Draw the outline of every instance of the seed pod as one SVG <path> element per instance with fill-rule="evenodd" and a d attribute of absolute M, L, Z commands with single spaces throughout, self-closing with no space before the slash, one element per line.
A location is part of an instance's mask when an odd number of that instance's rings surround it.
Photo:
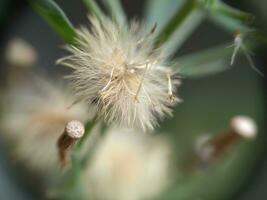
<path fill-rule="evenodd" d="M 63 168 L 68 164 L 69 160 L 69 151 L 72 145 L 84 135 L 85 130 L 84 126 L 81 122 L 76 120 L 71 120 L 73 121 L 68 122 L 66 126 L 64 131 L 58 140 L 57 144 L 59 152 L 59 157 L 61 165 Z"/>

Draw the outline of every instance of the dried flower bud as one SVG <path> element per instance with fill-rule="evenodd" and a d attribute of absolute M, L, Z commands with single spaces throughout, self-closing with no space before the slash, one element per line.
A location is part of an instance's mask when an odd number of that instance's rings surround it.
<path fill-rule="evenodd" d="M 93 17 L 89 19 L 92 25 L 91 31 L 84 27 L 77 31 L 77 37 L 75 45 L 70 45 L 66 48 L 71 54 L 71 55 L 61 59 L 58 62 L 74 70 L 72 74 L 68 77 L 71 81 L 74 90 L 78 99 L 86 101 L 91 106 L 96 106 L 98 110 L 98 115 L 103 117 L 106 122 L 116 122 L 121 125 L 145 129 L 152 129 L 158 124 L 157 119 L 163 118 L 166 114 L 171 116 L 171 111 L 170 106 L 174 105 L 178 99 L 174 94 L 180 82 L 175 76 L 174 72 L 166 66 L 166 61 L 159 55 L 159 49 L 154 50 L 154 40 L 151 32 L 144 30 L 144 26 L 135 22 L 128 26 L 121 27 L 109 19 L 105 19 L 101 22 Z"/>
<path fill-rule="evenodd" d="M 242 137 L 250 139 L 255 137 L 257 132 L 257 127 L 253 119 L 250 118 L 246 116 L 237 116 L 233 118 L 232 117 L 231 124 L 231 128 L 234 132 L 238 134 Z"/>
<path fill-rule="evenodd" d="M 75 120 L 68 122 L 65 128 L 65 130 L 58 140 L 57 146 L 58 144 L 59 155 L 61 166 L 64 167 L 68 164 L 68 153 L 71 146 L 79 139 L 83 136 L 85 131 L 84 126 L 80 121 Z"/>
<path fill-rule="evenodd" d="M 257 131 L 257 127 L 253 119 L 246 116 L 236 116 L 231 119 L 230 124 L 230 129 L 223 133 L 219 134 L 214 137 L 206 135 L 203 135 L 196 140 L 195 149 L 194 153 L 191 156 L 187 157 L 182 167 L 187 170 L 190 170 L 200 166 L 205 167 L 216 160 L 232 146 L 238 142 L 243 139 L 251 139 L 256 137 Z"/>
<path fill-rule="evenodd" d="M 84 126 L 80 121 L 74 120 L 69 122 L 68 122 L 65 129 L 66 134 L 71 138 L 75 139 L 79 139 L 83 136 L 85 131 Z"/>

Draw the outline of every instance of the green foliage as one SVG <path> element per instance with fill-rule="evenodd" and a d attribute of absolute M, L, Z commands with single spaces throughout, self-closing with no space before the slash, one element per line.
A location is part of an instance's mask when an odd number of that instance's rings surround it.
<path fill-rule="evenodd" d="M 79 142 L 76 147 L 76 151 L 80 152 L 86 140 L 89 136 L 96 123 L 96 117 L 93 119 L 88 121 L 85 126 L 85 133 L 84 135 Z"/>
<path fill-rule="evenodd" d="M 157 24 L 157 30 L 155 31 L 161 31 L 162 29 L 168 22 L 174 14 L 175 14 L 176 10 L 180 8 L 184 1 L 182 0 L 176 1 L 178 0 L 164 0 L 166 1 L 158 0 L 148 0 L 146 1 L 145 2 L 144 17 L 146 21 L 146 22 L 149 26 L 153 26 L 156 22 Z M 168 13 L 166 16 L 166 12 Z"/>
<path fill-rule="evenodd" d="M 238 30 L 244 33 L 249 31 L 252 30 L 251 24 L 252 24 L 254 20 L 254 16 L 250 14 L 234 8 L 230 6 L 219 0 L 204 0 L 198 5 L 201 7 L 207 10 L 210 17 L 213 20 L 224 28 L 232 33 Z"/>
<path fill-rule="evenodd" d="M 158 40 L 156 46 L 159 46 L 166 42 L 171 36 L 176 29 L 176 28 L 180 26 L 188 16 L 194 10 L 196 5 L 195 0 L 186 0 L 183 5 L 178 9 L 174 15 L 166 25 L 161 32 L 158 37 Z"/>
<path fill-rule="evenodd" d="M 95 1 L 96 0 L 83 0 L 84 3 L 90 12 L 100 19 L 101 19 L 105 16 L 102 11 L 99 7 Z"/>
<path fill-rule="evenodd" d="M 40 14 L 47 22 L 66 42 L 71 43 L 74 41 L 74 38 L 76 34 L 73 26 L 66 16 L 65 14 L 59 6 L 52 0 L 29 0 L 30 3 L 36 12 Z"/>
<path fill-rule="evenodd" d="M 126 20 L 126 16 L 121 5 L 120 0 L 111 0 L 113 1 L 107 0 L 102 0 L 104 4 L 108 10 L 111 15 L 117 23 L 121 25 L 125 25 Z"/>
<path fill-rule="evenodd" d="M 202 76 L 205 76 L 218 73 L 223 71 L 229 69 L 230 58 L 233 50 L 233 48 L 226 48 L 230 45 L 229 44 L 225 44 L 218 47 L 214 47 L 206 50 L 181 57 L 175 60 L 176 65 L 175 63 L 173 66 L 181 75 L 190 78 Z"/>
<path fill-rule="evenodd" d="M 208 15 L 213 21 L 232 33 L 238 30 L 243 34 L 251 33 L 249 40 L 253 40 L 256 37 L 261 40 L 267 42 L 267 38 L 264 33 L 255 30 L 250 25 L 253 19 L 252 15 L 231 7 L 224 3 L 218 0 L 185 0 L 181 1 L 173 0 L 148 0 L 145 14 L 146 22 L 150 25 L 157 21 L 158 25 L 157 39 L 155 47 L 163 46 L 167 55 L 172 55 L 177 51 L 190 35 Z M 234 48 L 227 48 L 228 44 L 217 47 L 215 47 L 192 54 L 177 58 L 173 63 L 172 67 L 176 70 L 183 76 L 187 78 L 192 78 L 214 74 L 224 71 L 229 69 L 231 55 Z M 65 199 L 69 198 L 78 199 L 82 199 L 82 196 L 72 196 L 80 194 L 81 184 L 80 179 L 83 168 L 83 163 L 87 163 L 87 159 L 81 158 L 81 151 L 92 130 L 96 123 L 96 118 L 86 124 L 85 133 L 84 137 L 78 143 L 73 150 L 72 159 L 72 167 L 65 175 L 62 182 L 63 186 L 58 195 Z M 73 43 L 75 35 L 75 30 L 61 9 L 51 0 L 30 0 L 33 7 L 62 37 L 67 43 Z M 118 24 L 124 24 L 127 20 L 119 0 L 102 0 L 110 14 Z M 95 15 L 101 20 L 105 15 L 98 5 L 94 0 L 83 0 L 89 11 Z M 197 188 L 206 179 L 201 177 L 199 180 L 190 182 L 189 186 L 180 187 L 180 192 L 178 196 L 185 196 L 190 195 L 191 190 Z M 172 4 L 169 2 L 174 2 L 175 6 Z M 215 174 L 219 177 L 218 173 Z"/>

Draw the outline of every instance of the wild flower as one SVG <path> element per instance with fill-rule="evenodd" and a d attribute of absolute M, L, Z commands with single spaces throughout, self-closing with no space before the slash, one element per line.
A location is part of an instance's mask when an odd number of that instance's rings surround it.
<path fill-rule="evenodd" d="M 128 26 L 121 26 L 107 18 L 102 21 L 90 16 L 91 29 L 84 27 L 77 30 L 77 36 L 75 45 L 69 45 L 65 48 L 71 53 L 57 62 L 73 69 L 72 74 L 66 77 L 72 81 L 72 86 L 78 99 L 85 101 L 91 106 L 96 106 L 98 111 L 98 116 L 103 117 L 106 122 L 116 122 L 120 125 L 131 127 L 137 127 L 146 130 L 147 128 L 152 129 L 157 125 L 158 119 L 162 119 L 165 115 L 171 115 L 171 110 L 170 106 L 174 105 L 178 100 L 174 94 L 180 82 L 175 74 L 171 69 L 167 67 L 166 60 L 161 54 L 159 49 L 155 49 L 153 33 L 155 26 L 150 32 L 146 30 L 144 25 L 137 22 L 133 22 Z"/>

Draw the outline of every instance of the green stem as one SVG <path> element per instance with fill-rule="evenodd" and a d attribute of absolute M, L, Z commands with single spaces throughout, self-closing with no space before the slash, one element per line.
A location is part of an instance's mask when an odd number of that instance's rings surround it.
<path fill-rule="evenodd" d="M 103 0 L 103 1 L 107 8 L 110 13 L 117 23 L 121 25 L 124 25 L 126 21 L 126 16 L 122 7 L 120 0 Z"/>
<path fill-rule="evenodd" d="M 83 0 L 84 3 L 89 10 L 90 11 L 99 19 L 101 20 L 105 16 L 101 9 L 100 8 L 94 0 Z"/>
<path fill-rule="evenodd" d="M 179 58 L 174 61 L 173 68 L 177 70 L 181 75 L 189 78 L 196 77 L 204 76 L 206 75 L 215 74 L 223 71 L 229 69 L 230 60 L 231 55 L 233 52 L 233 47 L 231 48 L 226 48 L 230 46 L 230 44 L 227 44 L 216 47 L 215 47 L 198 52 L 188 55 L 183 56 Z M 229 64 L 224 63 L 228 61 L 225 59 L 229 59 Z"/>
<path fill-rule="evenodd" d="M 163 29 L 159 35 L 158 38 L 156 45 L 156 47 L 158 47 L 162 45 L 164 43 L 171 37 L 173 33 L 185 20 L 194 10 L 196 6 L 196 4 L 195 0 L 185 0 L 184 4 L 177 10 L 175 14 L 169 22 Z"/>
<path fill-rule="evenodd" d="M 249 32 L 253 29 L 248 25 L 252 23 L 254 19 L 254 16 L 250 14 L 237 9 L 230 6 L 224 3 L 219 0 L 211 0 L 209 1 L 204 1 L 200 3 L 200 7 L 206 8 L 208 11 L 212 20 L 217 24 L 218 24 L 224 28 L 232 33 L 237 32 L 235 31 L 240 31 L 243 33 Z"/>
<path fill-rule="evenodd" d="M 81 159 L 81 167 L 84 168 L 87 166 L 96 147 L 98 142 L 98 139 L 102 137 L 105 133 L 107 129 L 107 125 L 102 121 L 100 124 L 100 129 L 101 130 L 97 131 L 98 136 L 94 139 L 97 140 L 93 143 L 92 144 L 87 150 L 87 152 L 85 156 Z"/>
<path fill-rule="evenodd" d="M 248 13 L 242 11 L 238 9 L 232 7 L 228 5 L 223 2 L 219 1 L 216 1 L 215 5 L 214 3 L 213 11 L 214 11 L 216 15 L 216 13 L 220 13 L 232 18 L 240 21 L 246 24 L 252 23 L 254 21 L 255 17 L 252 15 Z"/>
<path fill-rule="evenodd" d="M 94 117 L 94 118 L 86 123 L 85 128 L 85 133 L 84 135 L 79 142 L 73 149 L 71 153 L 71 168 L 65 173 L 56 189 L 53 191 L 58 199 L 81 199 L 84 194 L 83 195 L 82 187 L 80 187 L 81 181 L 80 181 L 84 168 L 83 162 L 84 158 L 81 158 L 81 151 L 84 144 L 90 135 L 90 134 L 96 123 L 96 117 Z"/>
<path fill-rule="evenodd" d="M 84 135 L 77 144 L 74 150 L 77 154 L 78 151 L 78 154 L 81 150 L 88 137 L 91 135 L 92 130 L 95 126 L 96 125 L 97 117 L 95 116 L 92 120 L 87 122 L 85 126 L 85 133 Z"/>
<path fill-rule="evenodd" d="M 67 43 L 73 43 L 76 35 L 75 29 L 65 14 L 59 6 L 52 0 L 29 0 L 30 5 L 31 5 L 36 12 L 55 30 Z"/>

